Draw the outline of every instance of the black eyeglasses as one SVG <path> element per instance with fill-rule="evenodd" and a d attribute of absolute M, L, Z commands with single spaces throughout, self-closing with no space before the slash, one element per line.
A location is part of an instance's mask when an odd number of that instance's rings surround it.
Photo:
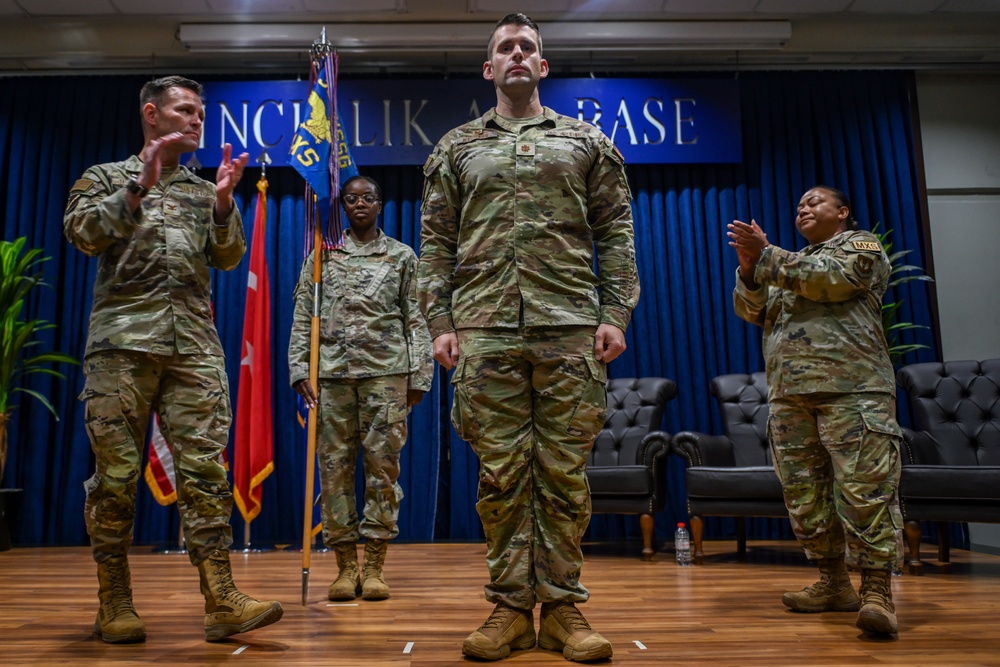
<path fill-rule="evenodd" d="M 359 195 L 353 194 L 345 194 L 342 198 L 345 203 L 352 206 L 358 203 L 359 199 L 363 199 L 367 204 L 371 205 L 379 202 L 378 197 L 372 194 Z"/>

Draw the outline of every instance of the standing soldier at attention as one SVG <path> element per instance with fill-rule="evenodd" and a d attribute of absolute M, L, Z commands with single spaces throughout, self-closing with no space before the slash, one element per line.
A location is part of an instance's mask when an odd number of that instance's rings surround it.
<path fill-rule="evenodd" d="M 383 202 L 379 185 L 371 178 L 356 175 L 343 185 L 341 201 L 350 225 L 341 248 L 323 250 L 320 315 L 319 388 L 312 387 L 309 379 L 310 327 L 314 304 L 312 255 L 303 264 L 297 288 L 288 356 L 291 383 L 309 408 L 318 407 L 318 456 L 320 464 L 324 545 L 335 550 L 339 574 L 328 590 L 329 600 L 381 600 L 391 596 L 382 571 L 389 541 L 399 534 L 397 523 L 403 491 L 398 483 L 401 451 L 407 438 L 407 414 L 431 387 L 434 369 L 429 333 L 416 299 L 416 256 L 410 247 L 386 235 L 376 226 Z M 363 520 L 359 521 L 355 495 L 355 468 L 359 447 L 363 452 L 365 483 Z M 366 538 L 363 577 L 359 571 L 357 542 L 362 535 Z"/>
<path fill-rule="evenodd" d="M 772 246 L 759 226 L 736 221 L 729 225 L 730 245 L 736 249 L 739 264 L 734 295 L 736 313 L 746 321 L 763 327 L 766 372 L 769 388 L 769 439 L 793 530 L 807 557 L 819 566 L 821 580 L 800 591 L 784 593 L 783 604 L 799 612 L 858 611 L 857 627 L 873 633 L 890 634 L 898 632 L 890 576 L 901 548 L 902 520 L 898 504 L 900 429 L 895 419 L 895 381 L 881 318 L 881 302 L 889 281 L 891 265 L 876 236 L 858 229 L 846 194 L 828 186 L 816 186 L 807 191 L 799 201 L 795 225 L 810 245 L 796 253 Z M 847 563 L 861 570 L 860 599 L 849 578 Z"/>
<path fill-rule="evenodd" d="M 425 165 L 419 280 L 420 301 L 430 328 L 435 360 L 453 371 L 454 399 L 451 422 L 481 460 L 477 509 L 485 531 L 490 579 L 485 598 L 496 606 L 485 623 L 464 641 L 463 654 L 492 661 L 536 644 L 533 608 L 541 602 L 538 646 L 577 661 L 610 658 L 612 644 L 589 626 L 577 606 L 590 598 L 580 579 L 583 560 L 580 542 L 592 516 L 586 461 L 606 416 L 606 364 L 625 351 L 624 333 L 639 294 L 630 199 L 622 158 L 609 139 L 596 128 L 541 106 L 537 85 L 549 73 L 537 25 L 521 13 L 500 19 L 490 38 L 482 75 L 495 84 L 497 104 L 481 118 L 448 132 L 437 145 Z"/>
<path fill-rule="evenodd" d="M 178 505 L 190 561 L 198 567 L 205 602 L 205 637 L 210 642 L 277 622 L 284 612 L 277 601 L 259 601 L 240 592 L 233 582 L 230 562 L 232 493 L 220 458 L 228 444 L 231 408 L 223 351 L 212 316 L 210 268 L 233 270 L 245 252 L 245 236 L 232 193 L 247 163 L 247 153 L 234 160 L 226 143 L 214 185 L 179 164 L 181 154 L 198 148 L 205 116 L 199 83 L 173 75 L 148 82 L 139 93 L 144 143 L 141 153 L 124 161 L 93 166 L 73 185 L 64 218 L 64 234 L 75 247 L 98 260 L 84 366 L 86 426 L 96 461 L 96 472 L 86 483 L 85 519 L 98 572 L 100 605 L 94 629 L 106 643 L 144 642 L 146 629 L 134 608 L 127 555 L 132 541 L 137 481 L 151 411 L 156 411 L 176 465 Z"/>

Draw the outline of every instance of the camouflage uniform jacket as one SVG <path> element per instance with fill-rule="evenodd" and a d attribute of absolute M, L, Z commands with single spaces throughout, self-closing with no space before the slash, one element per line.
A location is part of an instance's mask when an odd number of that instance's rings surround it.
<path fill-rule="evenodd" d="M 425 164 L 419 275 L 419 297 L 433 337 L 462 328 L 583 325 L 609 323 L 626 330 L 639 295 L 629 191 L 622 158 L 608 138 L 593 126 L 545 108 L 542 117 L 519 131 L 492 109 L 481 118 L 454 129 L 443 137 Z M 594 274 L 593 262 L 596 247 L 599 277 Z"/>
<path fill-rule="evenodd" d="M 417 303 L 415 274 L 417 259 L 411 247 L 378 231 L 377 239 L 359 246 L 349 233 L 345 234 L 345 244 L 341 248 L 324 251 L 320 315 L 319 378 L 362 378 L 389 375 L 409 375 L 408 389 L 430 391 L 434 370 L 429 333 Z M 310 332 L 313 303 L 313 263 L 311 254 L 303 264 L 294 299 L 295 303 L 288 355 L 291 385 L 309 377 Z"/>
<path fill-rule="evenodd" d="M 866 231 L 845 231 L 822 243 L 811 245 L 800 252 L 792 252 L 770 245 L 765 248 L 753 275 L 761 287 L 753 291 L 744 284 L 738 273 L 734 293 L 735 311 L 740 318 L 764 328 L 764 352 L 769 389 L 769 400 L 791 395 L 824 392 L 836 393 L 877 392 L 895 394 L 895 382 L 881 319 L 881 299 L 887 288 L 890 275 L 890 263 L 876 237 Z"/>
<path fill-rule="evenodd" d="M 65 237 L 85 254 L 99 257 L 86 354 L 104 350 L 125 349 L 170 356 L 175 353 L 224 355 L 213 318 L 209 267 L 226 270 L 236 267 L 247 247 L 240 212 L 235 205 L 224 226 L 214 224 L 215 184 L 198 177 L 181 165 L 169 179 L 154 186 L 134 214 L 127 206 L 125 183 L 139 174 L 143 163 L 134 155 L 126 161 L 93 166 L 73 185 L 63 220 Z"/>

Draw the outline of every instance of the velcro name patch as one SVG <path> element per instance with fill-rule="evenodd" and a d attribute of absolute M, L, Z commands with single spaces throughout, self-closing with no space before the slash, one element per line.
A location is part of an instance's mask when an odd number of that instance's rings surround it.
<path fill-rule="evenodd" d="M 84 193 L 97 186 L 98 185 L 96 181 L 89 179 L 78 179 L 71 188 L 71 193 Z"/>
<path fill-rule="evenodd" d="M 874 241 L 853 241 L 852 243 L 855 250 L 868 251 L 880 252 L 882 249 L 879 243 Z"/>

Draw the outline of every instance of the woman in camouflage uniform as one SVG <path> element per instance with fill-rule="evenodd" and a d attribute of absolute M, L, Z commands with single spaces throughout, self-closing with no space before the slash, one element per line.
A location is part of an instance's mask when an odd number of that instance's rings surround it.
<path fill-rule="evenodd" d="M 416 255 L 410 247 L 386 235 L 376 226 L 381 207 L 381 189 L 372 178 L 357 176 L 343 184 L 341 201 L 350 225 L 341 248 L 323 249 L 319 381 L 318 393 L 309 380 L 310 325 L 314 299 L 312 256 L 304 262 L 296 294 L 289 350 L 290 381 L 309 408 L 318 406 L 318 454 L 321 472 L 324 544 L 335 550 L 340 574 L 327 591 L 330 600 L 383 599 L 391 596 L 382 572 L 388 541 L 398 535 L 397 521 L 403 492 L 398 483 L 400 454 L 406 439 L 408 410 L 431 388 L 433 369 L 429 332 L 416 300 Z M 364 453 L 365 493 L 363 519 L 359 521 L 355 497 L 355 464 L 360 447 Z M 356 543 L 362 535 L 366 538 L 363 579 L 359 570 Z"/>
<path fill-rule="evenodd" d="M 798 253 L 771 246 L 758 224 L 735 221 L 729 226 L 730 245 L 736 249 L 739 261 L 734 300 L 738 316 L 764 328 L 764 351 L 769 389 L 769 438 L 792 527 L 808 558 L 817 562 L 822 579 L 802 591 L 785 593 L 782 603 L 798 612 L 859 611 L 857 627 L 876 633 L 896 633 L 897 625 L 889 578 L 901 547 L 902 522 L 898 504 L 900 428 L 895 420 L 895 381 L 881 319 L 881 299 L 888 285 L 891 265 L 876 236 L 857 229 L 846 194 L 833 188 L 817 185 L 806 192 L 799 201 L 796 226 L 810 244 Z M 851 583 L 846 564 L 861 569 L 860 600 Z"/>

